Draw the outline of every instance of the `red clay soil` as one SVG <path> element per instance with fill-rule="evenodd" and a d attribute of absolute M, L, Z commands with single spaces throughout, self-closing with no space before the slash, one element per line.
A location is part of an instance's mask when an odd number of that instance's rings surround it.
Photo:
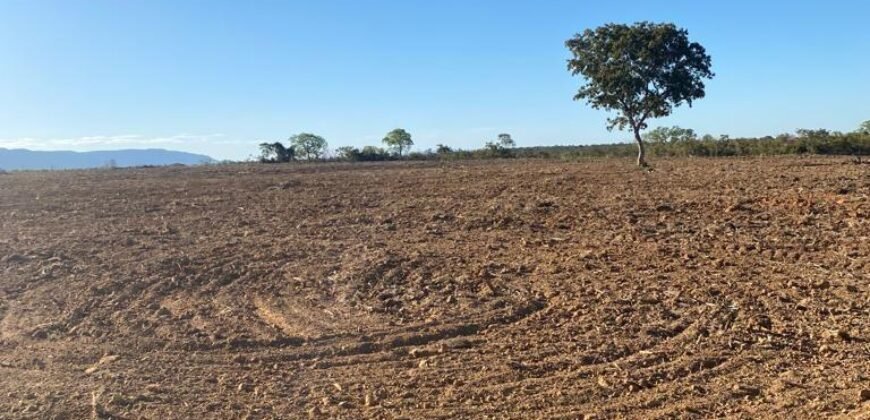
<path fill-rule="evenodd" d="M 767 159 L 658 161 L 653 172 L 636 170 L 627 159 L 575 163 L 536 161 L 355 165 L 251 165 L 2 174 L 0 182 L 0 418 L 68 419 L 91 418 L 163 419 L 224 418 L 710 418 L 870 418 L 870 165 L 853 164 L 846 158 L 771 158 Z"/>

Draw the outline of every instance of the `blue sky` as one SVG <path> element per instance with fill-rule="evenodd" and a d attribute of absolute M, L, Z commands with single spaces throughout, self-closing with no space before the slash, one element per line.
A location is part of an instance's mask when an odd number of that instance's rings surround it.
<path fill-rule="evenodd" d="M 463 148 L 478 147 L 501 132 L 510 132 L 519 145 L 586 144 L 630 139 L 629 134 L 605 130 L 606 114 L 571 99 L 581 81 L 567 74 L 565 40 L 581 30 L 609 22 L 670 21 L 688 29 L 691 38 L 708 48 L 717 77 L 708 83 L 707 97 L 650 125 L 680 125 L 704 133 L 750 136 L 821 127 L 848 132 L 870 117 L 870 1 L 601 1 L 413 0 L 200 1 L 0 0 L 0 147 L 83 150 L 156 147 L 207 153 L 218 158 L 242 159 L 255 153 L 257 142 L 282 140 L 302 130 L 325 136 L 332 146 L 378 144 L 385 133 L 399 126 L 413 133 L 417 151 L 441 143 Z"/>

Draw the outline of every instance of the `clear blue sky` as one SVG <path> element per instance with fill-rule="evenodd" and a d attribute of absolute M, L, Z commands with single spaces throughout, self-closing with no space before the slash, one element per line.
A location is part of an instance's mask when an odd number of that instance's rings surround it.
<path fill-rule="evenodd" d="M 408 0 L 200 1 L 0 0 L 0 147 L 87 150 L 132 147 L 159 147 L 207 153 L 218 158 L 244 158 L 256 152 L 257 142 L 281 140 L 303 130 L 325 136 L 332 146 L 378 144 L 387 131 L 400 126 L 412 132 L 418 150 L 442 143 L 461 148 L 477 148 L 500 132 L 511 132 L 519 145 L 586 144 L 629 139 L 628 134 L 605 130 L 605 115 L 571 99 L 580 81 L 567 73 L 564 41 L 578 31 L 608 22 L 671 21 L 689 30 L 690 38 L 703 44 L 711 55 L 717 77 L 708 84 L 707 98 L 651 124 L 688 126 L 701 133 L 747 136 L 774 134 L 799 128 L 854 129 L 870 115 L 870 1 L 604 1 Z"/>

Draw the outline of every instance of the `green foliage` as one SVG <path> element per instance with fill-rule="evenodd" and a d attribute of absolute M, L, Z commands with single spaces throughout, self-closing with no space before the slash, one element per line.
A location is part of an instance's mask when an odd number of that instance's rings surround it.
<path fill-rule="evenodd" d="M 407 157 L 410 160 L 414 160 L 418 161 L 439 159 L 439 156 L 430 149 L 422 152 L 410 152 Z"/>
<path fill-rule="evenodd" d="M 515 142 L 512 138 L 510 134 L 506 133 L 503 133 L 498 135 L 498 144 L 499 144 L 504 148 L 512 148 L 516 146 Z"/>
<path fill-rule="evenodd" d="M 261 150 L 260 162 L 265 163 L 283 163 L 292 161 L 295 156 L 295 149 L 292 147 L 287 148 L 281 142 L 269 143 L 264 143 L 266 142 L 260 144 L 260 152 Z"/>
<path fill-rule="evenodd" d="M 390 160 L 392 157 L 388 151 L 382 148 L 374 146 L 366 146 L 361 150 L 351 146 L 346 146 L 336 149 L 336 159 L 353 162 L 372 161 L 383 161 Z"/>
<path fill-rule="evenodd" d="M 336 159 L 346 161 L 357 161 L 360 152 L 357 148 L 350 146 L 344 146 L 336 149 L 335 154 Z"/>
<path fill-rule="evenodd" d="M 515 146 L 515 142 L 510 135 L 511 134 L 503 133 L 498 135 L 497 141 L 490 141 L 486 142 L 483 151 L 491 157 L 508 158 L 513 156 L 513 149 Z"/>
<path fill-rule="evenodd" d="M 716 157 L 808 154 L 866 156 L 870 154 L 870 134 L 848 133 L 828 133 L 818 130 L 800 130 L 804 132 L 809 131 L 813 134 L 799 135 L 786 134 L 775 137 L 769 136 L 758 138 L 732 138 L 726 135 L 719 136 L 705 135 L 698 139 L 654 144 L 650 151 L 651 155 L 665 157 Z M 518 158 L 538 158 L 571 159 L 630 156 L 634 153 L 631 144 L 619 144 L 580 146 L 561 146 L 522 148 L 513 150 Z"/>
<path fill-rule="evenodd" d="M 410 134 L 402 128 L 398 128 L 389 132 L 382 141 L 387 147 L 396 152 L 400 157 L 403 155 L 403 151 L 409 149 L 414 144 Z"/>
<path fill-rule="evenodd" d="M 655 156 L 668 157 L 717 157 L 804 154 L 870 156 L 870 133 L 855 132 L 844 133 L 822 129 L 798 129 L 795 134 L 786 133 L 758 138 L 732 138 L 727 135 L 714 136 L 709 134 L 698 137 L 694 130 L 675 127 L 660 127 L 650 131 L 646 136 L 651 145 L 650 153 Z M 487 142 L 483 148 L 475 150 L 452 149 L 440 143 L 436 149 L 410 153 L 403 159 L 414 160 L 470 160 L 514 157 L 519 158 L 561 159 L 566 160 L 608 157 L 625 157 L 633 154 L 634 147 L 631 143 L 570 146 L 548 146 L 516 148 L 509 135 L 501 134 L 498 140 Z M 398 160 L 399 156 L 381 147 L 366 146 L 361 149 L 350 146 L 337 148 L 334 159 L 353 162 Z M 285 148 L 279 143 L 264 143 L 259 146 L 263 155 L 261 162 L 277 162 L 282 149 L 292 154 L 294 148 Z"/>
<path fill-rule="evenodd" d="M 328 145 L 327 141 L 323 137 L 309 133 L 300 133 L 290 137 L 290 142 L 299 154 L 304 156 L 306 160 L 319 160 L 326 153 Z"/>
<path fill-rule="evenodd" d="M 496 142 L 487 142 L 483 150 L 488 157 L 507 158 L 512 156 L 512 150 L 502 146 Z"/>
<path fill-rule="evenodd" d="M 700 44 L 688 41 L 688 32 L 671 24 L 657 24 L 642 22 L 631 26 L 622 24 L 608 24 L 593 30 L 586 30 L 565 43 L 574 56 L 567 65 L 573 75 L 583 75 L 588 82 L 578 90 L 575 100 L 585 99 L 593 108 L 617 111 L 617 116 L 609 120 L 609 128 L 641 127 L 646 129 L 645 119 L 669 116 L 673 108 L 685 102 L 691 106 L 693 100 L 703 98 L 705 94 L 704 78 L 712 78 L 711 58 Z"/>
<path fill-rule="evenodd" d="M 442 144 L 438 144 L 436 147 L 436 153 L 440 155 L 451 153 L 453 151 L 449 146 Z"/>
<path fill-rule="evenodd" d="M 678 126 L 671 127 L 658 127 L 646 133 L 644 140 L 654 144 L 686 142 L 695 141 L 698 139 L 696 133 L 691 129 L 685 129 Z"/>
<path fill-rule="evenodd" d="M 825 138 L 831 136 L 831 131 L 824 129 L 797 129 L 796 133 L 799 138 Z"/>
<path fill-rule="evenodd" d="M 364 146 L 361 151 L 359 160 L 364 161 L 382 161 L 389 160 L 391 157 L 387 150 L 376 146 Z"/>
<path fill-rule="evenodd" d="M 870 120 L 866 120 L 868 121 L 865 121 L 861 124 L 856 132 L 860 134 L 870 134 Z"/>
<path fill-rule="evenodd" d="M 574 75 L 582 75 L 586 81 L 575 96 L 574 100 L 585 100 L 592 108 L 615 111 L 616 115 L 608 120 L 608 129 L 633 129 L 639 149 L 638 163 L 643 165 L 643 142 L 639 132 L 647 127 L 647 119 L 663 117 L 671 114 L 673 108 L 686 102 L 690 107 L 693 101 L 705 97 L 705 86 L 703 80 L 712 78 L 711 58 L 700 44 L 689 41 L 687 31 L 672 24 L 658 24 L 647 22 L 641 22 L 633 25 L 617 24 L 608 24 L 595 29 L 588 29 L 567 41 L 566 45 L 574 57 L 568 61 L 568 69 Z"/>
<path fill-rule="evenodd" d="M 651 154 L 656 155 L 661 154 L 660 149 L 677 150 L 679 154 L 688 155 L 697 146 L 698 138 L 694 130 L 682 128 L 678 126 L 670 127 L 658 127 L 646 133 L 643 138 L 651 144 Z"/>

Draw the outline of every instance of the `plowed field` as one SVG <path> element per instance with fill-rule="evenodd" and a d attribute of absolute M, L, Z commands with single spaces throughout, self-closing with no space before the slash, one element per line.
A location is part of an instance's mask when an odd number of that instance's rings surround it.
<path fill-rule="evenodd" d="M 517 418 L 870 418 L 870 167 L 841 158 L 770 158 L 761 159 L 657 161 L 654 172 L 637 171 L 628 159 L 573 163 L 541 161 L 351 165 L 250 165 L 1 174 L 0 187 L 0 418 L 173 418 Z"/>

